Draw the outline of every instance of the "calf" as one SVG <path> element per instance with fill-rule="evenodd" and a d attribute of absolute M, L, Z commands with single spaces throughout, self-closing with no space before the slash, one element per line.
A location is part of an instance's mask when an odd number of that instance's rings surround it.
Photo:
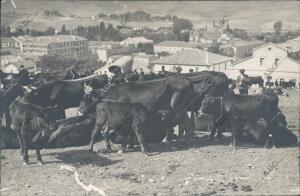
<path fill-rule="evenodd" d="M 215 115 L 216 105 L 221 105 L 222 111 L 222 116 L 221 121 L 229 127 L 232 134 L 233 140 L 233 146 L 236 147 L 237 141 L 238 136 L 241 135 L 241 131 L 247 122 L 249 126 L 253 126 L 257 123 L 258 119 L 262 118 L 266 121 L 267 125 L 268 135 L 272 134 L 271 124 L 273 123 L 277 115 L 278 109 L 278 96 L 274 94 L 263 94 L 261 95 L 229 95 L 221 99 L 213 97 L 206 96 L 204 100 L 201 108 L 201 112 L 207 114 Z M 269 141 L 268 139 L 266 145 L 267 147 Z"/>
<path fill-rule="evenodd" d="M 148 143 L 152 143 L 162 141 L 166 135 L 167 129 L 163 126 L 161 121 L 156 113 L 152 113 L 148 111 L 145 107 L 138 103 L 124 103 L 113 101 L 107 101 L 107 100 L 97 104 L 96 110 L 96 121 L 95 126 L 92 132 L 91 141 L 89 150 L 93 152 L 94 141 L 98 132 L 104 129 L 104 136 L 106 140 L 107 146 L 107 150 L 111 150 L 110 143 L 110 139 L 116 142 L 122 142 L 122 150 L 124 151 L 129 141 L 132 143 L 136 143 L 137 140 L 140 145 L 142 152 L 146 154 L 149 152 Z"/>
<path fill-rule="evenodd" d="M 208 115 L 204 114 L 202 115 L 198 115 L 196 118 L 195 130 L 203 131 L 207 131 L 212 132 L 212 129 L 215 129 L 215 120 L 213 116 L 212 115 Z"/>
<path fill-rule="evenodd" d="M 20 146 L 20 152 L 22 157 L 25 164 L 28 164 L 28 149 L 31 144 L 36 150 L 36 160 L 42 165 L 42 159 L 40 154 L 40 150 L 43 146 L 45 141 L 50 135 L 55 126 L 56 115 L 54 114 L 57 112 L 57 108 L 50 107 L 44 108 L 38 106 L 27 102 L 22 98 L 18 98 L 11 104 L 9 108 L 12 119 L 12 128 L 16 131 Z"/>

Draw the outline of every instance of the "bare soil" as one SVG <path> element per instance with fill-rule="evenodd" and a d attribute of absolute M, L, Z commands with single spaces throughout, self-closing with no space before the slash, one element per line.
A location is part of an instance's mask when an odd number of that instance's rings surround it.
<path fill-rule="evenodd" d="M 163 143 L 150 145 L 153 152 L 149 158 L 140 153 L 139 149 L 122 154 L 116 153 L 105 154 L 100 152 L 93 154 L 87 153 L 88 146 L 57 149 L 46 149 L 41 152 L 45 163 L 41 167 L 34 159 L 35 152 L 30 150 L 30 163 L 27 167 L 22 164 L 18 150 L 2 150 L 1 155 L 1 182 L 0 195 L 14 195 L 18 196 L 33 195 L 60 195 L 64 196 L 75 195 L 99 195 L 93 191 L 87 192 L 76 183 L 73 172 L 59 169 L 61 165 L 70 165 L 75 166 L 79 174 L 79 179 L 86 185 L 92 184 L 104 190 L 107 195 L 155 195 L 258 195 L 300 195 L 299 168 L 299 146 L 283 148 L 264 149 L 254 145 L 242 145 L 234 152 L 230 146 L 231 138 L 230 134 L 226 134 L 224 139 L 220 142 L 210 140 L 206 135 L 191 140 L 189 148 L 177 149 L 173 143 Z M 299 101 L 300 91 L 297 89 L 284 91 L 290 97 L 280 96 L 280 106 L 287 118 L 291 130 L 299 137 Z M 103 141 L 94 146 L 96 150 L 105 149 Z M 118 149 L 119 145 L 113 145 L 113 148 Z"/>

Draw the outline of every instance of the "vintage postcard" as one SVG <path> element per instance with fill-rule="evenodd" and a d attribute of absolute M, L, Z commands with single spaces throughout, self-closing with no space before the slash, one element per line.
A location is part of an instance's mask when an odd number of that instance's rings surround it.
<path fill-rule="evenodd" d="M 1 0 L 0 129 L 0 195 L 11 196 L 74 196 L 92 195 L 111 196 L 184 196 L 238 195 L 300 195 L 299 155 L 300 89 L 300 1 L 113 1 L 91 0 Z"/>

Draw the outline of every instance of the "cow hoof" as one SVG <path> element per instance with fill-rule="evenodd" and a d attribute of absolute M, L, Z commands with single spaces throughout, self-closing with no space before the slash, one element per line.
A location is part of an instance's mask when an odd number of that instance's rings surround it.
<path fill-rule="evenodd" d="M 234 150 L 238 149 L 237 148 L 237 145 L 235 144 L 231 144 L 233 143 L 229 144 L 229 148 L 230 147 Z"/>
<path fill-rule="evenodd" d="M 143 154 L 147 157 L 151 156 L 150 155 L 149 152 L 143 152 Z"/>

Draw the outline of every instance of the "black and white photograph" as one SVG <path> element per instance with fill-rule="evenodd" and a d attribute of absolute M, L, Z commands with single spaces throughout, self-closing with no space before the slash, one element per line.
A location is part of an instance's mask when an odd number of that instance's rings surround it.
<path fill-rule="evenodd" d="M 160 1 L 48 0 L 1 0 L 0 128 L 0 196 L 217 196 L 300 195 L 300 7 L 299 0 L 231 1 Z"/>

